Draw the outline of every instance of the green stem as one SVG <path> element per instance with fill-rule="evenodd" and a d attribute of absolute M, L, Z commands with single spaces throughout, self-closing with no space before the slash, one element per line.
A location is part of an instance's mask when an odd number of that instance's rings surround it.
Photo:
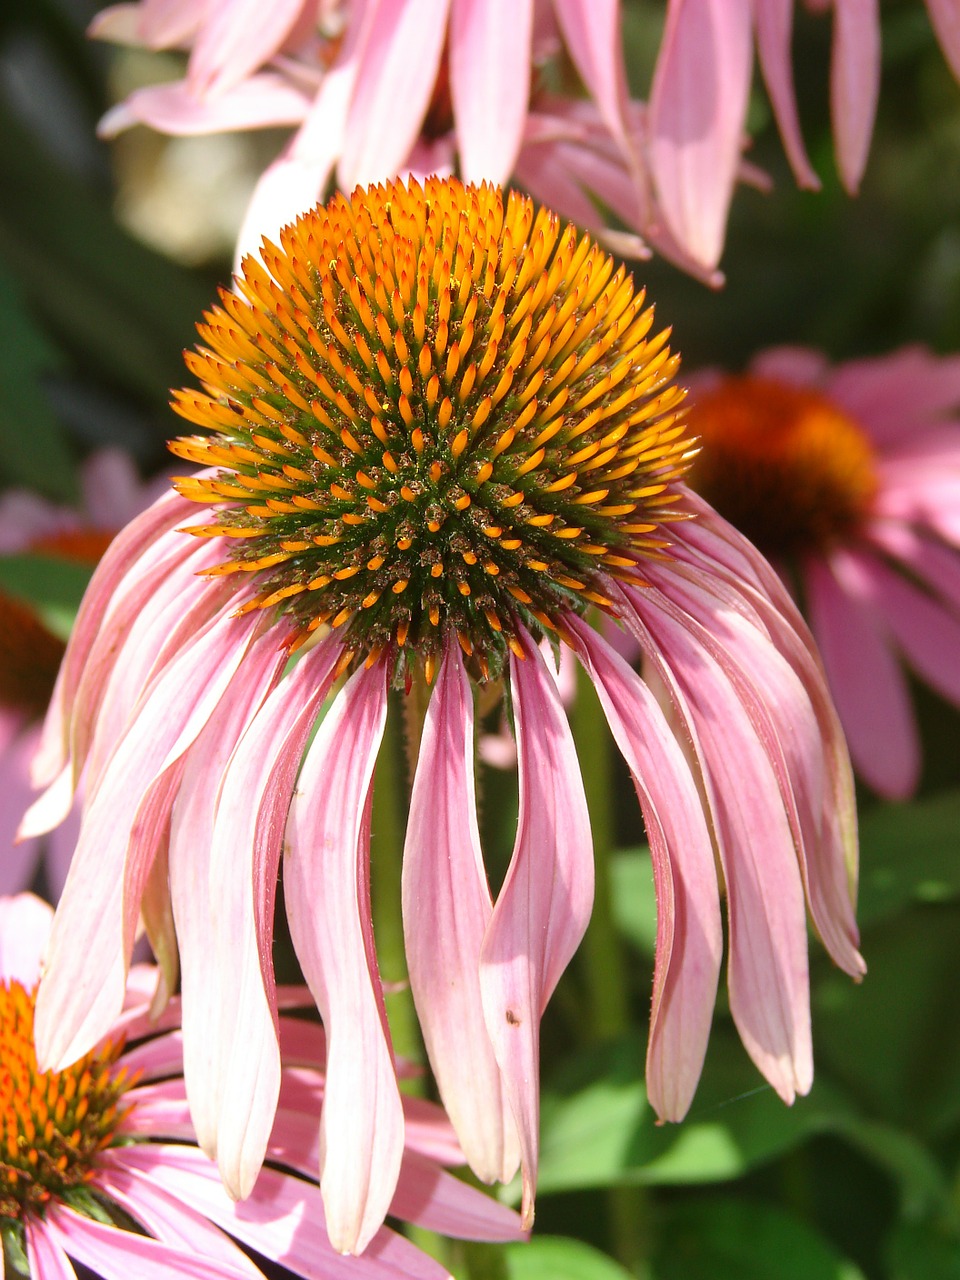
<path fill-rule="evenodd" d="M 397 716 L 390 713 L 382 748 L 378 757 L 373 799 L 371 839 L 371 891 L 373 919 L 381 976 L 385 984 L 404 984 L 400 989 L 386 994 L 385 1001 L 395 1053 L 420 1065 L 424 1060 L 423 1047 L 412 996 L 408 985 L 401 908 L 401 878 L 406 806 L 406 790 L 403 765 L 403 744 Z M 405 1092 L 423 1093 L 423 1082 L 421 1076 L 403 1081 Z"/>
<path fill-rule="evenodd" d="M 592 683 L 582 670 L 578 670 L 576 697 L 571 718 L 591 820 L 595 854 L 595 900 L 591 921 L 581 948 L 581 969 L 586 975 L 589 998 L 590 1022 L 586 1028 L 590 1038 L 611 1038 L 627 1031 L 630 1026 L 627 974 L 623 947 L 613 919 L 612 900 L 611 856 L 615 842 L 614 797 L 612 781 L 610 732 Z"/>
<path fill-rule="evenodd" d="M 612 740 L 601 705 L 592 684 L 583 670 L 578 668 L 576 698 L 571 718 L 591 820 L 595 853 L 595 900 L 591 921 L 581 948 L 581 972 L 585 973 L 590 1017 L 584 1027 L 585 1041 L 612 1038 L 626 1033 L 631 1027 L 628 993 L 629 987 L 625 951 L 613 917 L 613 890 L 611 860 L 616 841 L 612 768 Z M 607 1206 L 616 1256 L 636 1277 L 650 1276 L 650 1205 L 646 1190 L 638 1186 L 611 1187 L 607 1194 Z"/>

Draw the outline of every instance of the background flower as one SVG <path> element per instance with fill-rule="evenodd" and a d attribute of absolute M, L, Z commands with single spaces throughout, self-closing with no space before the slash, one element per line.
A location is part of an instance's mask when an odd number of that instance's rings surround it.
<path fill-rule="evenodd" d="M 129 972 L 124 1005 L 107 1038 L 82 1059 L 58 1072 L 38 1073 L 32 1042 L 34 997 L 54 911 L 30 894 L 0 899 L 0 1129 L 4 1140 L 0 1221 L 7 1267 L 25 1258 L 34 1280 L 58 1280 L 72 1274 L 69 1258 L 105 1278 L 189 1276 L 201 1280 L 252 1280 L 262 1274 L 236 1240 L 304 1278 L 444 1278 L 445 1270 L 388 1227 L 376 1233 L 363 1259 L 344 1261 L 333 1250 L 325 1233 L 322 1201 L 312 1177 L 317 1130 L 311 1114 L 323 1092 L 324 1039 L 319 1027 L 290 1015 L 307 993 L 291 989 L 279 991 L 279 1032 L 292 1066 L 284 1072 L 279 1105 L 265 1167 L 251 1196 L 240 1204 L 226 1195 L 213 1164 L 197 1149 L 184 1089 L 178 999 L 172 1000 L 158 1020 L 149 1015 L 158 975 L 153 965 L 137 965 Z M 440 1166 L 462 1160 L 452 1132 L 438 1107 L 412 1098 L 408 1102 L 404 1163 L 391 1211 L 399 1218 L 468 1238 L 502 1240 L 519 1237 L 517 1215 L 455 1179 Z"/>
<path fill-rule="evenodd" d="M 822 655 L 858 772 L 882 795 L 904 798 L 917 788 L 921 764 L 920 741 L 901 658 L 947 699 L 960 706 L 960 418 L 960 360 L 911 347 L 883 356 L 832 366 L 822 354 L 808 349 L 778 348 L 758 355 L 742 378 L 708 372 L 695 378 L 693 394 L 703 449 L 692 475 L 692 483 L 796 580 Z"/>

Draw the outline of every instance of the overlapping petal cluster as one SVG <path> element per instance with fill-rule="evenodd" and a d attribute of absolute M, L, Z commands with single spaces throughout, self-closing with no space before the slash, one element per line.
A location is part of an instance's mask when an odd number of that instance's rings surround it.
<path fill-rule="evenodd" d="M 736 180 L 751 174 L 742 163 L 755 43 L 761 69 L 790 163 L 800 185 L 814 189 L 821 185 L 803 146 L 791 61 L 793 0 L 669 0 L 648 105 L 631 98 L 626 83 L 618 0 L 269 0 L 257 5 L 228 0 L 197 6 L 166 0 L 142 0 L 105 9 L 91 30 L 101 38 L 191 51 L 185 79 L 136 91 L 106 117 L 101 128 L 108 135 L 139 121 L 173 134 L 297 125 L 296 135 L 260 180 L 240 238 L 241 256 L 321 197 L 333 179 L 343 189 L 404 174 L 457 173 L 467 181 L 517 182 L 545 203 L 590 230 L 603 228 L 602 209 L 612 211 L 630 231 L 608 234 L 619 252 L 642 257 L 649 246 L 699 276 L 715 282 Z M 879 6 L 872 0 L 836 0 L 830 79 L 831 109 L 839 170 L 846 189 L 856 192 L 866 165 L 879 92 L 881 60 Z M 926 0 L 931 21 L 954 73 L 960 77 L 960 28 L 954 0 Z M 580 77 L 587 96 L 575 97 L 549 88 L 564 52 Z"/>
<path fill-rule="evenodd" d="M 97 37 L 156 48 L 189 48 L 190 59 L 184 80 L 138 89 L 106 116 L 100 130 L 109 136 L 139 121 L 173 135 L 293 125 L 298 129 L 278 159 L 261 176 L 240 235 L 238 259 L 323 196 L 333 182 L 343 190 L 401 175 L 457 174 L 466 181 L 517 182 L 546 204 L 585 228 L 600 231 L 608 209 L 630 230 L 607 234 L 620 253 L 647 257 L 647 244 L 693 273 L 715 279 L 727 206 L 738 171 L 740 137 L 700 193 L 703 214 L 699 228 L 660 212 L 658 187 L 671 195 L 681 178 L 669 145 L 653 150 L 646 106 L 629 95 L 624 67 L 619 0 L 369 0 L 271 0 L 255 6 L 223 0 L 204 6 L 142 0 L 105 9 L 91 28 Z M 557 91 L 575 69 L 586 95 Z M 665 121 L 664 141 L 673 136 L 674 121 Z"/>
<path fill-rule="evenodd" d="M 70 1280 L 74 1275 L 71 1259 L 108 1280 L 164 1280 L 173 1275 L 202 1280 L 258 1280 L 263 1274 L 237 1241 L 307 1280 L 445 1279 L 446 1271 L 396 1232 L 384 1227 L 375 1234 L 363 1259 L 344 1259 L 335 1253 L 325 1230 L 323 1204 L 315 1182 L 316 1134 L 313 1116 L 323 1094 L 324 1037 L 319 1026 L 293 1013 L 310 1000 L 303 988 L 280 990 L 278 1028 L 285 1054 L 277 1112 L 265 1153 L 267 1161 L 251 1198 L 239 1205 L 226 1193 L 215 1167 L 197 1147 L 184 1088 L 179 1000 L 173 999 L 157 1020 L 149 1012 L 158 979 L 154 965 L 135 965 L 128 974 L 122 1007 L 105 1040 L 59 1072 L 39 1072 L 33 1048 L 34 996 L 54 912 L 44 901 L 26 894 L 0 900 L 0 1223 L 7 1259 L 25 1261 L 34 1280 Z M 517 1215 L 453 1177 L 443 1166 L 463 1162 L 452 1131 L 438 1106 L 408 1098 L 404 1161 L 390 1213 L 440 1232 L 476 1239 L 507 1240 L 520 1236 Z"/>
<path fill-rule="evenodd" d="M 46 839 L 31 838 L 16 842 L 15 837 L 22 815 L 33 797 L 29 770 L 40 740 L 40 728 L 63 654 L 64 642 L 50 630 L 41 616 L 26 601 L 0 591 L 0 891 L 13 893 L 30 885 L 42 852 L 46 854 L 45 871 L 50 892 L 59 895 L 75 845 L 79 819 L 78 812 Z M 9 490 L 0 497 L 0 555 L 34 553 L 94 566 L 115 533 L 161 493 L 167 482 L 142 484 L 131 459 L 119 450 L 105 449 L 91 455 L 81 469 L 81 504 L 76 508 L 61 506 L 28 491 Z"/>
<path fill-rule="evenodd" d="M 659 928 L 648 1068 L 650 1099 L 666 1119 L 686 1113 L 702 1066 L 723 952 L 718 859 L 728 903 L 730 1004 L 748 1052 L 787 1101 L 811 1085 L 805 901 L 831 956 L 852 975 L 862 972 L 855 925 L 856 840 L 849 761 L 811 638 L 780 581 L 759 554 L 681 482 L 692 455 L 669 349 L 628 277 L 590 241 L 518 195 L 436 178 L 339 195 L 286 229 L 206 317 L 193 367 L 204 389 L 177 393 L 177 411 L 208 431 L 176 442 L 174 451 L 204 465 L 117 537 L 90 586 L 65 658 L 36 776 L 46 787 L 27 826 L 55 823 L 81 774 L 91 795 L 37 1002 L 38 1046 L 46 1064 L 73 1058 L 101 1036 L 119 1007 L 138 915 L 143 913 L 161 958 L 172 957 L 171 914 L 182 968 L 184 1068 L 196 1132 L 235 1195 L 250 1191 L 266 1151 L 281 1080 L 271 940 L 279 858 L 292 940 L 328 1035 L 320 1178 L 330 1239 L 343 1251 L 361 1251 L 387 1213 L 404 1153 L 404 1113 L 384 1010 L 369 904 L 371 791 L 389 703 L 407 698 L 426 708 L 404 848 L 403 916 L 410 981 L 437 1085 L 471 1166 L 487 1181 L 524 1171 L 524 1221 L 530 1222 L 537 1165 L 539 1018 L 585 929 L 593 898 L 590 826 L 574 744 L 545 650 L 568 647 L 588 671 L 635 781 L 653 852 Z M 484 870 L 475 799 L 475 689 L 499 687 L 511 703 L 519 772 L 519 813 L 513 857 L 495 901 Z M 655 676 L 645 683 L 589 621 L 598 608 L 636 637 Z"/>
<path fill-rule="evenodd" d="M 744 377 L 725 377 L 715 370 L 697 376 L 694 391 L 705 448 L 693 482 L 799 585 L 858 772 L 877 792 L 890 798 L 907 798 L 918 784 L 922 762 L 920 740 L 901 659 L 943 697 L 960 706 L 960 436 L 960 357 L 939 357 L 917 346 L 886 355 L 832 366 L 821 353 L 802 348 L 776 348 L 758 355 Z"/>

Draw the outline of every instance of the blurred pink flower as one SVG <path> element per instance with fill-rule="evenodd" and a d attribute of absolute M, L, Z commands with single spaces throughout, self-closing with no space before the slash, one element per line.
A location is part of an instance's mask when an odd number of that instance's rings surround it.
<path fill-rule="evenodd" d="M 539 1018 L 588 923 L 593 893 L 592 839 L 579 766 L 556 681 L 538 646 L 546 636 L 572 650 L 594 681 L 615 738 L 633 773 L 652 848 L 659 928 L 648 1066 L 649 1098 L 664 1118 L 682 1118 L 698 1083 L 723 953 L 717 854 L 728 899 L 730 1006 L 749 1054 L 787 1102 L 811 1086 L 805 901 L 831 955 L 850 974 L 862 973 L 853 910 L 857 846 L 849 760 L 810 637 L 780 581 L 757 552 L 680 483 L 691 457 L 670 350 L 626 272 L 589 241 L 525 198 L 439 179 L 369 189 L 313 210 L 266 250 L 270 273 L 254 259 L 200 328 L 203 345 L 187 362 L 206 390 L 176 393 L 177 412 L 207 430 L 174 443 L 177 455 L 208 466 L 127 526 L 101 563 L 79 613 L 46 727 L 29 830 L 57 822 L 81 773 L 91 796 L 56 923 L 36 1020 L 42 1061 L 56 1065 L 89 1047 L 116 1016 L 138 915 L 175 921 L 182 971 L 185 1072 L 197 1134 L 235 1195 L 253 1186 L 269 1139 L 280 1076 L 270 947 L 280 851 L 291 937 L 329 1036 L 320 1172 L 328 1228 L 338 1249 L 360 1251 L 388 1211 L 403 1151 L 403 1116 L 378 973 L 369 902 L 371 786 L 391 696 L 426 708 L 404 848 L 403 913 L 410 982 L 440 1093 L 470 1164 L 488 1182 L 524 1170 L 524 1222 L 531 1221 L 537 1167 Z M 495 902 L 485 876 L 474 795 L 474 689 L 500 683 L 513 708 L 521 803 L 513 858 Z M 670 712 L 582 615 L 594 604 L 619 621 L 642 645 Z M 214 510 L 182 536 L 195 501 Z"/>
<path fill-rule="evenodd" d="M 184 1086 L 178 999 L 172 999 L 158 1020 L 149 1012 L 158 977 L 154 965 L 134 965 L 127 978 L 122 1004 L 105 1037 L 83 1057 L 56 1073 L 39 1074 L 33 1047 L 34 1000 L 53 915 L 52 908 L 31 894 L 0 898 L 0 1130 L 4 1137 L 0 1214 L 6 1244 L 18 1242 L 35 1280 L 64 1280 L 73 1274 L 69 1258 L 108 1280 L 165 1280 L 172 1275 L 204 1280 L 255 1280 L 263 1275 L 235 1240 L 304 1278 L 445 1280 L 446 1271 L 389 1228 L 379 1229 L 362 1259 L 341 1259 L 327 1239 L 321 1197 L 312 1175 L 316 1160 L 315 1111 L 323 1094 L 324 1037 L 318 1025 L 281 1012 L 276 1023 L 288 1066 L 281 1073 L 279 1107 L 265 1153 L 267 1162 L 248 1200 L 238 1203 L 225 1192 L 215 1167 L 197 1147 Z M 506 1240 L 520 1237 L 517 1215 L 453 1177 L 440 1166 L 462 1162 L 452 1130 L 438 1106 L 404 1098 L 407 1111 L 403 1162 L 391 1213 L 437 1231 L 477 1239 Z M 309 992 L 288 987 L 277 992 L 280 1010 L 293 1010 L 309 1002 Z"/>
<path fill-rule="evenodd" d="M 177 0 L 145 0 L 106 8 L 94 21 L 90 34 L 114 41 L 191 49 L 185 79 L 138 89 L 105 116 L 100 131 L 109 137 L 139 121 L 173 135 L 296 125 L 298 131 L 260 179 L 240 234 L 237 261 L 323 196 L 334 179 L 341 190 L 406 174 L 457 173 L 466 181 L 505 183 L 512 175 L 538 199 L 588 229 L 604 234 L 618 253 L 648 257 L 648 244 L 686 270 L 715 283 L 722 233 L 691 221 L 667 227 L 660 215 L 646 157 L 651 144 L 643 105 L 629 96 L 623 60 L 619 0 L 275 0 L 268 4 L 223 0 L 202 7 Z M 704 223 L 723 217 L 739 168 L 739 148 L 723 152 L 722 211 L 714 208 L 715 179 L 705 186 Z M 588 96 L 549 94 L 544 85 L 571 62 Z M 659 176 L 671 193 L 681 178 L 671 178 L 671 157 L 661 149 Z M 620 217 L 629 231 L 616 233 L 603 225 L 606 208 Z"/>
<path fill-rule="evenodd" d="M 960 369 L 960 357 L 940 358 L 919 347 L 833 366 L 816 351 L 785 347 L 759 354 L 743 377 L 728 377 L 711 370 L 693 380 L 694 418 L 704 448 L 691 474 L 693 484 L 798 583 L 857 769 L 872 788 L 891 799 L 909 796 L 917 785 L 921 763 L 920 743 L 901 657 L 944 698 L 960 706 Z"/>
<path fill-rule="evenodd" d="M 30 884 L 43 851 L 46 880 L 52 896 L 59 896 L 77 838 L 80 811 L 75 810 L 68 822 L 44 840 L 34 837 L 14 842 L 21 817 L 33 798 L 29 770 L 39 742 L 41 721 L 51 696 L 64 645 L 31 606 L 0 591 L 0 892 L 15 892 Z M 81 468 L 81 504 L 76 508 L 56 505 L 36 494 L 14 489 L 0 495 L 0 556 L 31 552 L 89 564 L 91 571 L 115 532 L 152 502 L 169 485 L 166 479 L 143 485 L 130 458 L 118 450 L 105 450 L 92 455 Z"/>
<path fill-rule="evenodd" d="M 817 190 L 821 184 L 809 161 L 801 135 L 791 61 L 794 0 L 668 0 L 666 24 L 652 85 L 649 112 L 650 164 L 659 206 L 670 234 L 701 264 L 714 265 L 719 260 L 730 201 L 744 143 L 748 101 L 753 72 L 753 45 L 756 40 L 760 66 L 789 161 L 800 186 Z M 830 71 L 830 102 L 837 163 L 842 182 L 849 192 L 856 193 L 866 166 L 880 86 L 881 38 L 879 0 L 807 0 L 807 9 L 822 11 L 833 8 L 833 42 Z M 929 16 L 954 75 L 960 80 L 960 11 L 955 0 L 926 0 Z"/>

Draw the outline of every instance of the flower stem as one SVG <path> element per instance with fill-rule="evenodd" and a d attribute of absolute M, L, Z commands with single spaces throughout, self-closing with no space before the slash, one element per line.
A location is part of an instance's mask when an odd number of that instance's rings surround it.
<path fill-rule="evenodd" d="M 371 890 L 373 921 L 382 980 L 386 984 L 403 984 L 400 989 L 387 992 L 385 999 L 395 1053 L 419 1065 L 424 1061 L 423 1047 L 412 996 L 407 981 L 401 906 L 401 880 L 406 786 L 404 776 L 402 734 L 397 730 L 398 717 L 391 714 L 388 718 L 383 745 L 378 758 L 373 800 L 371 839 Z M 423 1093 L 422 1078 L 414 1077 L 403 1082 L 405 1092 Z"/>
<path fill-rule="evenodd" d="M 628 993 L 629 989 L 625 952 L 614 921 L 611 857 L 616 841 L 611 741 L 606 719 L 592 684 L 583 669 L 578 669 L 576 696 L 571 718 L 591 820 L 595 853 L 595 901 L 590 923 L 581 948 L 581 970 L 585 973 L 590 1016 L 584 1020 L 587 1041 L 610 1038 L 625 1034 L 631 1027 Z M 639 1278 L 650 1276 L 650 1208 L 646 1190 L 638 1186 L 614 1186 L 606 1193 L 611 1235 L 618 1260 Z"/>
<path fill-rule="evenodd" d="M 627 977 L 622 944 L 613 919 L 612 904 L 611 856 L 615 841 L 614 800 L 609 729 L 593 686 L 583 670 L 578 668 L 576 696 L 571 718 L 591 820 L 595 853 L 595 899 L 591 921 L 582 945 L 582 968 L 587 980 L 590 1022 L 587 1027 L 590 1039 L 615 1037 L 627 1031 L 630 1026 Z"/>

